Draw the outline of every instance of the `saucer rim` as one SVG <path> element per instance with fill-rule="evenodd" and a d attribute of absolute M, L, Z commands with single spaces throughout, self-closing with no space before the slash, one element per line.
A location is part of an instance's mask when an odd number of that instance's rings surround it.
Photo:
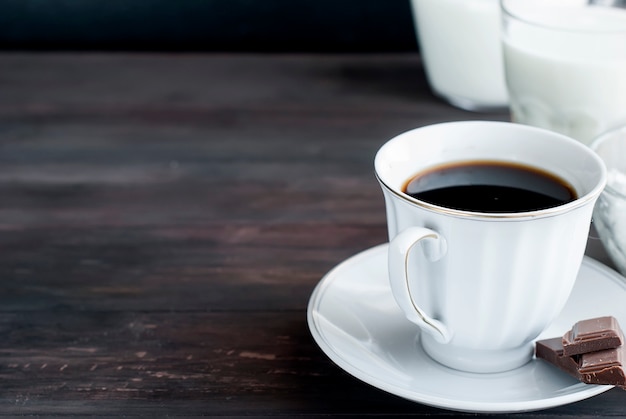
<path fill-rule="evenodd" d="M 587 399 L 613 389 L 613 385 L 595 385 L 580 383 L 576 384 L 581 390 L 559 396 L 516 402 L 452 401 L 448 398 L 435 396 L 420 392 L 416 392 L 387 382 L 383 379 L 352 364 L 339 353 L 334 350 L 332 345 L 324 336 L 321 330 L 321 326 L 315 320 L 314 311 L 321 301 L 320 297 L 324 295 L 324 290 L 331 286 L 339 271 L 351 265 L 358 264 L 360 260 L 369 258 L 376 254 L 381 253 L 388 247 L 389 243 L 382 243 L 356 253 L 340 262 L 323 275 L 311 294 L 307 308 L 307 321 L 310 332 L 320 349 L 339 367 L 356 378 L 378 389 L 411 401 L 434 407 L 455 411 L 473 413 L 516 413 L 534 411 L 565 405 Z M 585 255 L 582 264 L 596 271 L 608 280 L 616 283 L 626 291 L 626 283 L 619 273 L 602 263 L 590 257 Z M 534 359 L 529 362 L 538 362 Z"/>

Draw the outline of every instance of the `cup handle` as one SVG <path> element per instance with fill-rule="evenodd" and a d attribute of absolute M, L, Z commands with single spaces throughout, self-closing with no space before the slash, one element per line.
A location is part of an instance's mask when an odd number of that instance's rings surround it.
<path fill-rule="evenodd" d="M 408 320 L 418 325 L 423 330 L 431 334 L 438 342 L 445 343 L 449 342 L 452 336 L 451 331 L 441 322 L 429 316 L 416 304 L 411 292 L 408 275 L 408 262 L 409 254 L 415 245 L 419 243 L 423 245 L 424 254 L 429 262 L 434 262 L 444 256 L 447 250 L 445 239 L 435 231 L 422 227 L 408 227 L 390 241 L 388 252 L 389 277 L 392 293 L 397 303 L 404 313 Z"/>

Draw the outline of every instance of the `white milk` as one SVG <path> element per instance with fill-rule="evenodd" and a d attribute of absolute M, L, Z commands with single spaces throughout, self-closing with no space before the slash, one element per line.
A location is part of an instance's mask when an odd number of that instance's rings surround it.
<path fill-rule="evenodd" d="M 626 10 L 594 6 L 586 6 L 583 2 L 577 6 L 556 7 L 550 12 L 545 11 L 551 7 L 540 1 L 524 0 L 524 18 L 540 20 L 543 26 L 535 26 L 506 18 L 506 28 L 504 36 L 504 58 L 513 121 L 542 127 L 566 134 L 588 145 L 601 133 L 626 123 Z"/>
<path fill-rule="evenodd" d="M 605 162 L 607 169 L 607 184 L 594 209 L 593 221 L 598 234 L 610 258 L 621 273 L 626 275 L 626 126 L 619 129 L 603 135 L 592 144 L 592 148 Z"/>
<path fill-rule="evenodd" d="M 491 108 L 507 108 L 508 99 L 503 68 L 500 36 L 501 30 L 500 10 L 498 0 L 412 0 L 412 7 L 417 35 L 428 81 L 434 92 L 459 108 L 473 110 L 483 110 Z"/>

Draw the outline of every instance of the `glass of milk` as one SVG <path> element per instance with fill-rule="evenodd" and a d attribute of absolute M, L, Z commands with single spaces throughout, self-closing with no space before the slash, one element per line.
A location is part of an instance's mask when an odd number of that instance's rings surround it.
<path fill-rule="evenodd" d="M 429 84 L 434 93 L 458 108 L 474 111 L 506 110 L 508 106 L 508 97 L 503 68 L 501 46 L 501 23 L 499 0 L 411 0 L 414 21 L 421 55 Z"/>
<path fill-rule="evenodd" d="M 594 208 L 593 219 L 596 230 L 609 257 L 621 274 L 626 275 L 626 126 L 614 130 L 605 133 L 592 143 L 591 147 L 603 160 L 607 169 L 607 184 Z"/>
<path fill-rule="evenodd" d="M 545 128 L 565 134 L 578 140 L 587 145 L 600 134 L 620 125 L 626 124 L 626 9 L 589 5 L 587 0 L 502 0 L 504 65 L 510 100 L 511 117 L 513 121 Z"/>

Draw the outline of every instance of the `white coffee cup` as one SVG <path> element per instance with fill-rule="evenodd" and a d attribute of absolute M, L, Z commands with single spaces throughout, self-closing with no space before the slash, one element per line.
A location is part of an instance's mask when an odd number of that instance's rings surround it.
<path fill-rule="evenodd" d="M 585 145 L 561 134 L 529 126 L 506 122 L 467 121 L 430 125 L 403 133 L 385 143 L 375 155 L 375 170 L 385 197 L 390 244 L 388 257 L 391 291 L 408 319 L 421 327 L 421 345 L 434 360 L 452 368 L 474 372 L 498 372 L 515 368 L 531 360 L 534 340 L 562 310 L 574 285 L 584 254 L 594 205 L 606 182 L 606 169 L 601 159 Z M 577 196 L 573 201 L 549 208 L 522 212 L 490 213 L 447 208 L 411 197 L 403 191 L 405 183 L 417 174 L 441 165 L 477 161 L 492 161 L 529 166 L 547 172 L 571 185 Z"/>
<path fill-rule="evenodd" d="M 500 39 L 501 24 L 499 0 L 412 0 L 411 4 L 418 43 L 428 82 L 433 92 L 456 107 L 470 111 L 506 110 L 508 105 L 508 94 L 505 82 Z"/>

